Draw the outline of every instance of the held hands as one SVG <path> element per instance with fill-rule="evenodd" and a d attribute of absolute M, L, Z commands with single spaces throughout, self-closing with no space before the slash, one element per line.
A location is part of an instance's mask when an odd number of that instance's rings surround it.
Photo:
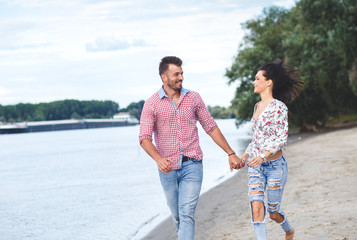
<path fill-rule="evenodd" d="M 169 158 L 159 158 L 156 162 L 159 170 L 164 174 L 168 173 L 172 171 L 172 167 L 170 163 L 170 162 L 173 163 L 173 161 Z"/>
<path fill-rule="evenodd" d="M 229 162 L 230 170 L 233 171 L 233 169 L 237 169 L 237 170 L 244 167 L 245 163 L 244 163 L 245 161 L 239 157 L 234 154 L 233 154 L 229 156 Z"/>
<path fill-rule="evenodd" d="M 246 161 L 249 156 L 249 154 L 245 153 L 243 153 L 241 157 L 240 155 L 240 157 L 242 160 L 240 164 L 240 168 L 243 168 L 245 165 Z M 237 169 L 239 169 L 238 167 Z"/>

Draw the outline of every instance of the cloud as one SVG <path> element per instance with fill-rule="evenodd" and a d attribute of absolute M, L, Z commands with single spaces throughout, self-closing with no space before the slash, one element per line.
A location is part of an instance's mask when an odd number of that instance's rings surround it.
<path fill-rule="evenodd" d="M 1 96 L 6 96 L 10 94 L 12 91 L 6 88 L 0 86 L 0 96 L 3 97 Z"/>
<path fill-rule="evenodd" d="M 12 81 L 20 83 L 28 83 L 33 82 L 36 80 L 32 77 L 21 77 L 13 79 L 12 80 Z"/>
<path fill-rule="evenodd" d="M 297 1 L 294 0 L 276 0 L 278 1 L 273 1 L 273 5 L 286 8 L 290 8 L 294 6 L 295 6 L 295 2 Z"/>
<path fill-rule="evenodd" d="M 233 97 L 235 89 L 226 85 L 227 79 L 224 78 L 225 69 L 230 66 L 244 33 L 239 24 L 260 14 L 263 8 L 276 4 L 293 4 L 294 0 L 260 0 L 256 1 L 230 0 L 197 1 L 185 0 L 178 2 L 159 0 L 152 1 L 142 0 L 74 0 L 70 1 L 58 0 L 0 0 L 0 68 L 1 76 L 0 85 L 7 89 L 0 89 L 0 103 L 5 103 L 49 101 L 65 98 L 96 99 L 111 99 L 119 102 L 122 107 L 132 102 L 147 98 L 162 85 L 156 69 L 159 61 L 165 55 L 177 55 L 184 60 L 185 86 L 193 90 L 198 89 L 208 105 L 227 105 Z M 136 70 L 140 59 L 140 71 Z M 213 99 L 212 94 L 220 96 Z M 213 92 L 216 88 L 220 94 Z M 213 86 L 211 90 L 207 85 Z"/>
<path fill-rule="evenodd" d="M 49 1 L 45 0 L 34 0 L 30 1 L 26 0 L 2 0 L 0 3 L 8 6 L 15 6 L 25 8 L 32 8 L 48 6 L 57 6 L 70 5 L 74 5 L 71 1 L 53 0 Z"/>
<path fill-rule="evenodd" d="M 94 43 L 87 43 L 86 46 L 86 50 L 90 52 L 103 51 L 112 51 L 123 50 L 128 49 L 132 47 L 138 47 L 147 46 L 145 40 L 141 39 L 136 39 L 131 42 L 129 42 L 125 40 L 119 40 L 113 37 L 100 37 L 102 38 L 97 38 Z"/>
<path fill-rule="evenodd" d="M 25 44 L 12 42 L 2 43 L 0 41 L 0 50 L 12 50 L 29 49 L 36 49 L 46 47 L 50 45 L 51 44 L 46 43 L 34 44 Z"/>

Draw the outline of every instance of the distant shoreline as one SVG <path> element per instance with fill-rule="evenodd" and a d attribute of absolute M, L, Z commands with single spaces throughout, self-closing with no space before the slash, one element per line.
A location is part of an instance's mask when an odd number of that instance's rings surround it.
<path fill-rule="evenodd" d="M 27 122 L 10 124 L 0 125 L 0 134 L 8 134 L 23 133 L 40 132 L 53 131 L 72 130 L 85 129 L 100 128 L 113 127 L 132 126 L 140 124 L 137 122 L 126 121 L 113 119 L 83 119 L 81 120 L 59 120 L 49 121 Z"/>

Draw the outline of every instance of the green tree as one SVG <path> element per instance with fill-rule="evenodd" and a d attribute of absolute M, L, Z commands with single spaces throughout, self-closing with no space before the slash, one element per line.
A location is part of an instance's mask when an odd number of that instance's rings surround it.
<path fill-rule="evenodd" d="M 16 113 L 16 109 L 15 105 L 7 105 L 9 106 L 4 106 L 3 109 L 3 117 L 5 120 L 5 122 L 13 122 L 18 121 L 19 117 L 18 119 L 18 114 Z"/>
<path fill-rule="evenodd" d="M 98 101 L 94 100 L 90 101 L 68 100 L 57 101 L 48 103 L 30 104 L 26 104 L 20 103 L 15 105 L 1 106 L 0 110 L 0 119 L 7 122 L 30 121 L 56 120 L 60 120 L 74 118 L 78 119 L 85 118 L 111 118 L 114 114 L 118 112 L 119 108 L 118 104 L 112 101 Z"/>
<path fill-rule="evenodd" d="M 213 106 L 215 107 L 209 106 L 207 107 L 212 117 L 216 119 L 225 119 L 234 118 L 235 116 L 233 111 L 232 108 L 229 107 L 229 108 L 218 106 Z"/>
<path fill-rule="evenodd" d="M 290 108 L 295 114 L 293 119 L 296 124 L 304 128 L 309 129 L 313 126 L 324 126 L 328 118 L 351 112 L 357 102 L 357 97 L 352 93 L 348 74 L 357 55 L 357 2 L 349 0 L 321 0 L 317 1 L 307 0 L 303 0 L 298 3 L 296 8 L 292 10 L 291 19 L 291 25 L 295 24 L 285 42 L 288 50 L 287 54 L 291 56 L 289 62 L 302 70 L 301 78 L 305 83 L 305 90 L 297 100 L 292 104 Z"/>
<path fill-rule="evenodd" d="M 1 105 L 0 106 L 0 122 L 5 122 L 4 111 L 3 109 L 5 108 Z"/>
<path fill-rule="evenodd" d="M 352 67 L 351 66 L 351 70 L 349 72 L 349 81 L 351 82 L 349 82 L 353 92 L 356 97 L 357 95 L 357 58 L 356 58 Z"/>
<path fill-rule="evenodd" d="M 253 94 L 252 82 L 258 67 L 265 62 L 281 59 L 287 57 L 286 65 L 302 70 L 300 76 L 305 84 L 304 90 L 298 98 L 289 105 L 290 122 L 297 126 L 308 129 L 318 126 L 323 126 L 329 117 L 353 111 L 357 102 L 357 98 L 351 90 L 349 73 L 357 56 L 357 2 L 353 0 L 301 0 L 295 7 L 289 10 L 273 7 L 264 11 L 263 15 L 257 19 L 246 22 L 243 26 L 249 31 L 244 40 L 232 65 L 226 72 L 229 82 L 240 81 L 240 85 L 237 89 L 235 97 L 232 103 L 237 112 L 237 122 L 240 123 L 250 118 L 252 114 L 254 104 L 258 100 L 258 96 Z"/>
<path fill-rule="evenodd" d="M 136 117 L 139 121 L 141 117 L 141 111 L 142 113 L 143 106 L 145 102 L 144 100 L 140 100 L 142 101 L 130 103 L 127 107 L 119 110 L 119 112 L 127 112 L 131 115 Z"/>
<path fill-rule="evenodd" d="M 248 21 L 241 25 L 245 28 L 250 30 L 249 34 L 243 38 L 244 42 L 239 47 L 238 53 L 231 67 L 226 70 L 226 75 L 229 79 L 229 84 L 237 80 L 240 82 L 240 86 L 236 90 L 235 97 L 232 102 L 232 105 L 235 110 L 238 125 L 250 118 L 253 112 L 253 106 L 258 100 L 258 96 L 253 93 L 253 83 L 257 70 L 260 65 L 273 59 L 280 59 L 284 57 L 283 48 L 284 31 L 281 30 L 288 27 L 288 12 L 284 9 L 276 7 L 273 7 L 269 9 L 265 9 L 263 15 L 257 19 Z"/>
<path fill-rule="evenodd" d="M 71 116 L 71 119 L 82 119 L 82 118 L 78 113 L 74 112 Z"/>

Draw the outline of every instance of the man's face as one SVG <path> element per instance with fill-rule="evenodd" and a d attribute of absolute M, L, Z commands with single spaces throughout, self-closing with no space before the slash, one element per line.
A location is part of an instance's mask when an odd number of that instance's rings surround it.
<path fill-rule="evenodd" d="M 168 70 L 163 74 L 162 73 L 162 78 L 164 85 L 165 86 L 172 89 L 173 90 L 178 91 L 176 90 L 181 90 L 182 86 L 183 79 L 183 73 L 182 68 L 173 64 L 169 64 Z"/>

